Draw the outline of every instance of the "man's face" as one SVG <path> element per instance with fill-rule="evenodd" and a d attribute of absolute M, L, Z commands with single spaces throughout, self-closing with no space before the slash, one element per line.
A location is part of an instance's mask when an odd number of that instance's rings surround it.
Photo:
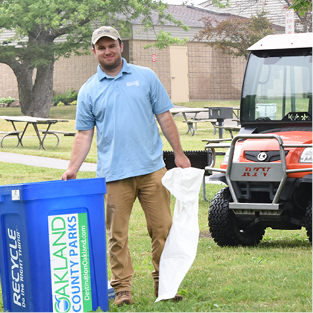
<path fill-rule="evenodd" d="M 92 50 L 96 57 L 101 67 L 104 71 L 107 70 L 113 70 L 121 65 L 122 59 L 121 54 L 123 50 L 123 42 L 120 47 L 118 40 L 114 40 L 108 37 L 102 37 L 97 41 Z"/>

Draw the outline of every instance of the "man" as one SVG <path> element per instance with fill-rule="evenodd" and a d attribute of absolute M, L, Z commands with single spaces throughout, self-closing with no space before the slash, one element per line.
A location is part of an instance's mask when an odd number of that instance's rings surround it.
<path fill-rule="evenodd" d="M 160 182 L 166 171 L 163 160 L 162 143 L 155 117 L 158 121 L 165 136 L 173 148 L 176 166 L 184 168 L 190 167 L 190 162 L 183 152 L 176 125 L 169 110 L 173 106 L 164 88 L 155 74 L 150 69 L 129 64 L 121 56 L 123 45 L 119 33 L 112 27 L 104 26 L 94 31 L 92 38 L 93 52 L 99 63 L 96 74 L 89 79 L 82 87 L 79 92 L 77 104 L 76 123 L 77 134 L 74 141 L 71 160 L 68 169 L 62 176 L 63 180 L 74 179 L 90 148 L 94 132 L 94 125 L 97 129 L 97 145 L 98 155 L 97 176 L 106 178 L 107 185 L 106 204 L 106 226 L 108 233 L 109 258 L 112 274 L 111 285 L 114 289 L 116 294 L 114 305 L 133 304 L 131 290 L 133 271 L 128 244 L 128 224 L 134 200 L 138 197 L 146 217 L 148 231 L 152 241 L 152 259 L 154 270 L 152 274 L 154 281 L 155 295 L 158 296 L 159 263 L 161 254 L 172 223 L 170 208 L 170 194 Z M 178 295 L 173 299 L 180 300 Z"/>

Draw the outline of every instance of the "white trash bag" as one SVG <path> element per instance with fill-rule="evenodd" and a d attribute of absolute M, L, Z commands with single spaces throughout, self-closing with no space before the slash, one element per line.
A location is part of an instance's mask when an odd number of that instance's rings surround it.
<path fill-rule="evenodd" d="M 183 279 L 194 261 L 196 255 L 199 236 L 198 213 L 198 205 L 200 189 L 204 174 L 204 170 L 193 168 L 173 168 L 166 173 L 162 180 L 163 185 L 175 196 L 176 200 L 173 218 L 173 222 L 160 259 L 159 278 L 159 288 L 158 297 L 155 302 L 174 298 Z"/>

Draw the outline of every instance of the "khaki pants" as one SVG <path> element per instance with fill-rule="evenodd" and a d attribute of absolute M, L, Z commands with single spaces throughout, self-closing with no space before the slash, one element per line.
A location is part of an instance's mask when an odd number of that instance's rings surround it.
<path fill-rule="evenodd" d="M 106 226 L 108 235 L 109 260 L 112 273 L 111 285 L 116 292 L 123 291 L 130 291 L 132 283 L 133 270 L 128 243 L 128 229 L 130 216 L 135 199 L 138 197 L 146 218 L 148 232 L 151 238 L 152 246 L 152 260 L 154 268 L 152 275 L 154 281 L 158 281 L 159 277 L 159 263 L 162 251 L 172 223 L 170 207 L 170 194 L 167 189 L 163 186 L 161 180 L 166 172 L 165 168 L 150 174 L 107 183 L 106 206 Z"/>

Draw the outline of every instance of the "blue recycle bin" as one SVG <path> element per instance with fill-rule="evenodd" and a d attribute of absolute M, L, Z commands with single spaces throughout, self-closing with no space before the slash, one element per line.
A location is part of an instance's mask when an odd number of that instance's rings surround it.
<path fill-rule="evenodd" d="M 0 261 L 3 304 L 5 311 L 44 312 L 79 312 L 96 311 L 99 307 L 104 311 L 109 311 L 108 295 L 105 228 L 104 205 L 104 195 L 106 191 L 105 178 L 94 178 L 92 179 L 80 179 L 65 181 L 54 181 L 0 186 Z"/>

